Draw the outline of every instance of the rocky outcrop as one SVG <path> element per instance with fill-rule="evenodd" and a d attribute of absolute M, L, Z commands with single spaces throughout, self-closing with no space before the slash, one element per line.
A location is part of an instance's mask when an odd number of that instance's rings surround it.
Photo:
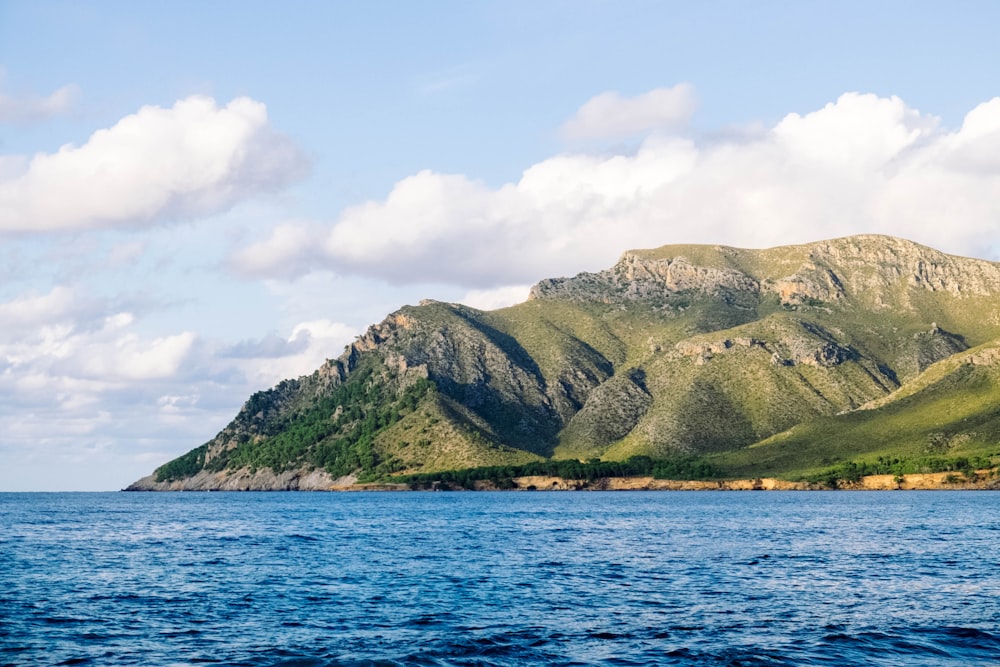
<path fill-rule="evenodd" d="M 611 444 L 625 437 L 634 429 L 654 401 L 644 386 L 644 373 L 635 369 L 627 372 L 614 376 L 592 390 L 583 406 L 570 420 L 562 441 L 572 443 L 573 451 L 584 457 L 588 453 L 599 456 Z"/>
<path fill-rule="evenodd" d="M 203 470 L 190 477 L 174 480 L 157 482 L 155 474 L 139 479 L 124 490 L 129 491 L 313 491 L 342 489 L 351 487 L 356 481 L 356 477 L 344 477 L 336 479 L 321 470 L 298 469 L 279 473 L 269 469 L 251 470 L 243 468 L 237 470 L 213 472 Z"/>
<path fill-rule="evenodd" d="M 683 293 L 742 295 L 744 301 L 763 298 L 772 293 L 784 305 L 815 305 L 838 301 L 848 296 L 873 298 L 885 307 L 898 301 L 896 291 L 899 287 L 932 292 L 944 292 L 955 298 L 991 296 L 1000 291 L 1000 267 L 994 262 L 952 256 L 905 240 L 876 235 L 861 235 L 800 246 L 754 251 L 716 246 L 709 250 L 711 266 L 697 265 L 686 254 L 706 255 L 706 246 L 666 246 L 657 250 L 626 252 L 614 267 L 597 273 L 582 273 L 574 277 L 542 280 L 531 289 L 529 299 L 562 299 L 580 302 L 596 301 L 610 303 L 645 300 Z"/>
<path fill-rule="evenodd" d="M 544 280 L 533 286 L 529 293 L 529 299 L 566 299 L 571 301 L 613 303 L 623 301 L 638 301 L 661 297 L 670 293 L 695 292 L 706 294 L 756 294 L 760 288 L 759 283 L 753 278 L 739 271 L 731 269 L 696 266 L 682 256 L 665 259 L 644 259 L 634 253 L 625 253 L 613 268 L 597 273 L 583 273 L 573 278 L 560 278 Z"/>

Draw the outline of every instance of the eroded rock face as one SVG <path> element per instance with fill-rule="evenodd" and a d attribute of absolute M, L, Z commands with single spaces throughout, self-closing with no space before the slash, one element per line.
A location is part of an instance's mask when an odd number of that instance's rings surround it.
<path fill-rule="evenodd" d="M 675 346 L 676 353 L 682 356 L 692 358 L 697 365 L 704 365 L 716 357 L 742 349 L 757 348 L 771 355 L 772 364 L 791 366 L 802 364 L 820 367 L 831 367 L 859 357 L 857 352 L 841 344 L 829 332 L 809 322 L 800 322 L 801 332 L 776 331 L 770 336 L 762 338 L 744 336 L 728 337 L 711 340 L 704 336 L 678 342 Z"/>
<path fill-rule="evenodd" d="M 901 280 L 910 286 L 929 291 L 944 291 L 956 297 L 971 296 L 988 296 L 1000 290 L 1000 268 L 997 264 L 982 260 L 954 256 L 905 240 L 881 235 L 862 235 L 813 244 L 813 256 L 830 265 L 839 265 L 845 282 L 853 292 L 865 288 L 895 285 Z"/>
<path fill-rule="evenodd" d="M 277 473 L 269 469 L 251 471 L 246 468 L 232 471 L 211 472 L 204 470 L 190 477 L 177 480 L 158 482 L 154 475 L 147 476 L 127 487 L 127 491 L 309 491 L 331 490 L 348 487 L 354 483 L 354 479 L 335 479 L 322 470 L 302 469 Z"/>
<path fill-rule="evenodd" d="M 794 247 L 798 255 L 777 261 L 770 257 L 780 251 L 787 255 L 787 248 L 768 251 L 750 251 L 721 247 L 715 247 L 718 266 L 699 266 L 684 256 L 685 247 L 678 247 L 674 256 L 650 257 L 651 252 L 672 252 L 670 246 L 657 251 L 626 252 L 614 267 L 597 273 L 583 273 L 574 277 L 542 280 L 531 289 L 529 299 L 558 299 L 612 303 L 641 300 L 686 292 L 709 294 L 738 294 L 758 298 L 774 293 L 783 304 L 794 305 L 836 302 L 847 296 L 867 296 L 887 304 L 896 302 L 895 291 L 898 286 L 933 292 L 946 292 L 954 297 L 986 296 L 1000 292 L 1000 265 L 987 261 L 951 256 L 908 241 L 877 235 L 863 235 Z M 786 272 L 789 264 L 797 265 L 791 273 Z M 745 268 L 735 268 L 742 262 Z"/>
<path fill-rule="evenodd" d="M 530 290 L 529 299 L 561 298 L 576 301 L 594 301 L 608 303 L 620 301 L 635 301 L 661 296 L 665 293 L 692 291 L 713 294 L 726 291 L 754 294 L 759 291 L 759 284 L 755 279 L 737 270 L 696 266 L 682 256 L 668 259 L 644 259 L 632 253 L 625 253 L 616 265 L 610 269 L 597 273 L 584 273 L 572 278 L 560 278 L 541 281 Z"/>
<path fill-rule="evenodd" d="M 780 279 L 771 283 L 766 281 L 765 288 L 770 291 L 777 293 L 782 304 L 794 305 L 834 301 L 844 296 L 844 287 L 839 277 L 832 270 L 822 268 L 811 262 L 807 262 L 798 273 Z"/>

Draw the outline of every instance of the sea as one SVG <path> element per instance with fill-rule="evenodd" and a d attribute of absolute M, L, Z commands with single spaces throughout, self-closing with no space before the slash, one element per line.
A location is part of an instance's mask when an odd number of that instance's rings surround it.
<path fill-rule="evenodd" d="M 218 665 L 307 667 L 329 665 L 1000 665 L 1000 494 L 989 492 L 745 492 L 0 493 L 0 665 Z"/>

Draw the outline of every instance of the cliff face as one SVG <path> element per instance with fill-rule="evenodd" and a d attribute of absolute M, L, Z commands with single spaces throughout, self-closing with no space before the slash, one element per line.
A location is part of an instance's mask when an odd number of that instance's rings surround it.
<path fill-rule="evenodd" d="M 893 393 L 938 361 L 1000 336 L 1000 264 L 955 257 L 896 238 L 863 236 L 758 251 L 715 246 L 674 246 L 625 253 L 616 265 L 602 272 L 541 281 L 524 304 L 490 313 L 438 301 L 404 307 L 367 331 L 338 357 L 311 374 L 253 395 L 230 425 L 206 444 L 165 465 L 134 488 L 329 488 L 344 479 L 370 481 L 395 473 L 520 463 L 544 457 L 623 458 L 637 454 L 657 456 L 737 450 L 809 421 L 848 412 Z"/>
<path fill-rule="evenodd" d="M 876 235 L 863 235 L 805 245 L 759 250 L 749 250 L 719 246 L 665 246 L 656 250 L 627 251 L 615 266 L 597 273 L 582 273 L 575 277 L 543 280 L 532 288 L 529 299 L 567 299 L 582 302 L 595 301 L 613 303 L 661 299 L 666 295 L 684 292 L 758 300 L 774 294 L 783 304 L 800 304 L 814 301 L 833 302 L 847 297 L 889 307 L 912 306 L 909 298 L 922 292 L 945 293 L 956 298 L 994 296 L 1000 288 L 1000 270 L 995 262 L 953 256 L 901 239 Z"/>

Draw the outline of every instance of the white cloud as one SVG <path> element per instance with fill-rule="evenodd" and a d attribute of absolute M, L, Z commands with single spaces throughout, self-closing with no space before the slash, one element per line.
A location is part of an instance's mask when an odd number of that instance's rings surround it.
<path fill-rule="evenodd" d="M 482 310 L 493 310 L 521 303 L 527 300 L 531 285 L 515 285 L 486 290 L 471 290 L 459 299 L 460 303 Z"/>
<path fill-rule="evenodd" d="M 286 222 L 275 227 L 267 239 L 237 250 L 229 259 L 229 266 L 241 275 L 248 277 L 273 277 L 288 278 L 303 274 L 322 264 L 322 246 L 316 242 L 322 231 L 307 222 Z"/>
<path fill-rule="evenodd" d="M 697 106 L 693 85 L 682 83 L 670 88 L 656 89 L 634 97 L 623 97 L 615 92 L 604 92 L 587 101 L 561 128 L 561 133 L 567 140 L 620 139 L 651 131 L 675 131 L 686 126 Z"/>
<path fill-rule="evenodd" d="M 34 466 L 52 465 L 52 476 L 68 470 L 89 470 L 87 475 L 54 481 L 39 468 L 33 484 L 44 478 L 56 488 L 119 488 L 148 473 L 157 465 L 205 441 L 231 420 L 251 392 L 273 386 L 280 380 L 313 372 L 328 358 L 338 356 L 359 331 L 328 319 L 300 322 L 282 335 L 274 334 L 234 345 L 182 331 L 153 336 L 143 334 L 144 322 L 131 312 L 115 310 L 114 303 L 87 295 L 81 290 L 58 286 L 45 293 L 29 292 L 0 303 L 0 433 L 0 490 L 20 489 L 18 476 Z"/>
<path fill-rule="evenodd" d="M 905 158 L 904 151 L 924 138 L 931 137 L 937 129 L 939 122 L 937 118 L 923 115 L 909 107 L 898 97 L 880 98 L 874 95 L 845 94 L 835 103 L 828 104 L 822 109 L 802 116 L 794 113 L 787 116 L 773 129 L 772 136 L 787 156 L 794 157 L 802 162 L 825 163 L 837 168 L 861 168 L 868 172 L 880 170 L 897 158 Z"/>
<path fill-rule="evenodd" d="M 8 302 L 0 303 L 0 319 L 4 324 L 4 328 L 8 330 L 29 327 L 33 328 L 46 324 L 62 321 L 73 313 L 78 298 L 72 289 L 64 286 L 55 286 L 46 294 L 29 293 L 18 297 Z"/>
<path fill-rule="evenodd" d="M 10 313 L 21 330 L 7 329 L 0 339 L 0 361 L 10 369 L 17 369 L 16 382 L 25 390 L 45 389 L 49 379 L 60 378 L 56 383 L 66 386 L 90 383 L 103 386 L 116 386 L 123 381 L 159 379 L 175 375 L 193 346 L 195 335 L 191 332 L 145 340 L 130 330 L 135 318 L 129 313 L 115 313 L 104 318 L 103 327 L 91 328 L 76 319 L 81 314 L 71 310 L 73 292 L 58 286 L 50 294 L 39 297 L 23 297 L 0 305 L 0 316 Z M 33 324 L 29 334 L 23 325 Z"/>
<path fill-rule="evenodd" d="M 177 374 L 195 342 L 195 333 L 183 332 L 179 334 L 151 339 L 143 339 L 132 333 L 119 334 L 108 340 L 87 341 L 72 352 L 72 363 L 76 365 L 81 376 L 100 381 L 129 381 L 171 378 Z M 120 328 L 113 320 L 107 331 Z"/>
<path fill-rule="evenodd" d="M 526 169 L 519 180 L 494 189 L 464 176 L 424 171 L 399 181 L 385 199 L 348 208 L 322 234 L 317 226 L 302 228 L 289 241 L 252 245 L 258 275 L 287 278 L 320 267 L 378 278 L 395 283 L 442 282 L 484 290 L 607 267 L 625 250 L 674 243 L 722 243 L 756 248 L 861 233 L 883 233 L 906 237 L 950 252 L 992 257 L 1000 234 L 1000 97 L 975 107 L 959 129 L 942 129 L 937 118 L 911 109 L 901 99 L 849 93 L 821 109 L 805 115 L 790 114 L 771 128 L 704 141 L 660 134 L 648 136 L 633 154 L 611 155 L 568 154 L 547 159 Z"/>
<path fill-rule="evenodd" d="M 72 109 L 80 95 L 79 87 L 73 84 L 61 87 L 45 97 L 32 93 L 13 96 L 0 92 L 0 123 L 28 124 L 41 121 L 57 115 L 65 114 Z M 4 78 L 4 71 L 0 67 L 0 84 Z"/>
<path fill-rule="evenodd" d="M 352 327 L 324 319 L 298 323 L 285 340 L 284 354 L 275 355 L 273 349 L 259 349 L 258 356 L 244 361 L 244 368 L 251 383 L 259 388 L 269 387 L 284 379 L 309 374 L 318 369 L 326 360 L 338 357 L 344 349 L 360 332 Z"/>
<path fill-rule="evenodd" d="M 308 166 L 300 150 L 286 137 L 271 129 L 264 104 L 248 98 L 237 98 L 221 109 L 210 97 L 191 96 L 166 109 L 148 105 L 110 128 L 95 132 L 83 146 L 65 145 L 57 153 L 34 155 L 21 173 L 0 180 L 0 230 L 22 232 L 82 229 L 100 227 L 138 227 L 168 219 L 194 217 L 220 212 L 251 196 L 277 189 L 302 176 Z"/>

